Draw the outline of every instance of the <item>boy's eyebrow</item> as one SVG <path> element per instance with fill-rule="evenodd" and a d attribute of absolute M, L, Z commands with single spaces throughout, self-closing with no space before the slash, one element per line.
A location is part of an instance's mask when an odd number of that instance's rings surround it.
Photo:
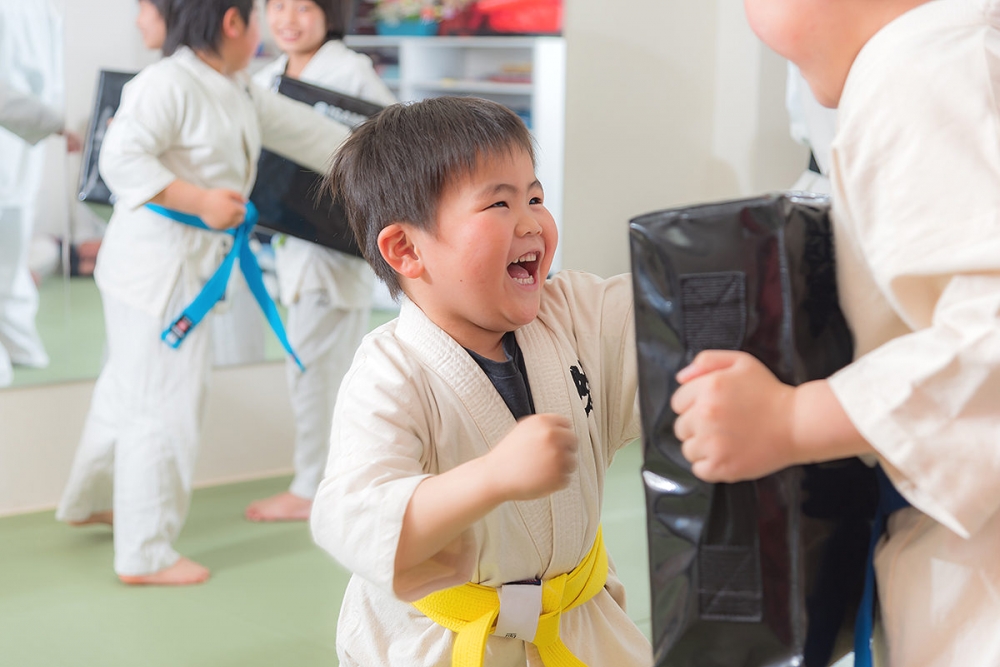
<path fill-rule="evenodd" d="M 511 193 L 515 194 L 518 192 L 518 188 L 513 185 L 505 183 L 497 183 L 499 184 L 488 185 L 482 188 L 480 192 L 481 196 L 490 196 L 503 193 Z M 542 189 L 540 181 L 536 179 L 527 186 L 526 190 L 531 190 L 537 187 L 537 188 Z"/>

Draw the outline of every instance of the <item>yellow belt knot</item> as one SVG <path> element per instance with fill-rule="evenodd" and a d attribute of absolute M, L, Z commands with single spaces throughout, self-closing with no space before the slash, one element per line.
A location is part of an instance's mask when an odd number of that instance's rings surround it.
<path fill-rule="evenodd" d="M 596 595 L 605 585 L 608 572 L 608 560 L 600 526 L 592 548 L 580 564 L 572 571 L 542 582 L 542 610 L 533 642 L 545 667 L 587 667 L 564 644 L 560 636 L 560 621 L 562 613 L 582 604 Z M 452 656 L 452 667 L 482 667 L 487 638 L 495 629 L 500 607 L 500 599 L 496 588 L 470 583 L 433 593 L 415 602 L 414 606 L 431 620 L 456 633 Z"/>

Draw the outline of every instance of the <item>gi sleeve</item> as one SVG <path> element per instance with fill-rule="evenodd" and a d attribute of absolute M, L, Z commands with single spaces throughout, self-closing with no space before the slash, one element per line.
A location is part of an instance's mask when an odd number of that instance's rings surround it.
<path fill-rule="evenodd" d="M 160 156 L 177 141 L 186 105 L 192 103 L 185 99 L 184 88 L 171 81 L 164 81 L 160 70 L 152 71 L 147 70 L 125 85 L 120 106 L 110 124 L 101 147 L 99 170 L 107 185 L 117 198 L 117 203 L 131 209 L 139 208 L 179 178 L 160 161 Z"/>
<path fill-rule="evenodd" d="M 362 54 L 357 54 L 359 61 L 357 65 L 359 80 L 359 88 L 356 96 L 362 99 L 385 106 L 398 102 L 395 96 L 375 70 L 369 57 Z"/>
<path fill-rule="evenodd" d="M 899 74 L 873 90 L 863 106 L 842 105 L 842 134 L 835 143 L 837 169 L 844 174 L 838 195 L 851 222 L 848 240 L 863 259 L 883 296 L 910 332 L 875 348 L 832 377 L 829 384 L 853 423 L 878 452 L 898 490 L 916 507 L 964 538 L 976 533 L 1000 507 L 1000 145 L 997 140 L 1000 114 L 985 70 L 945 77 L 951 86 L 926 96 L 927 81 L 908 81 L 902 64 Z"/>
<path fill-rule="evenodd" d="M 604 282 L 601 301 L 602 309 L 600 323 L 602 355 L 602 375 L 605 380 L 601 388 L 604 402 L 611 407 L 608 426 L 609 461 L 618 450 L 642 435 L 638 397 L 638 375 L 636 353 L 634 302 L 631 275 L 623 274 Z"/>
<path fill-rule="evenodd" d="M 367 338 L 343 382 L 336 402 L 326 474 L 315 497 L 310 524 L 315 542 L 349 570 L 405 601 L 413 601 L 431 592 L 467 582 L 474 574 L 476 552 L 472 528 L 429 560 L 395 577 L 395 560 L 405 512 L 416 487 L 429 476 L 434 464 L 431 428 L 419 374 L 396 349 L 382 350 L 379 341 Z"/>
<path fill-rule="evenodd" d="M 269 150 L 319 173 L 326 173 L 330 159 L 349 134 L 348 128 L 313 110 L 310 106 L 265 89 L 252 82 L 250 89 L 260 124 L 263 146 Z"/>
<path fill-rule="evenodd" d="M 36 97 L 16 90 L 0 78 L 0 126 L 8 130 L 33 145 L 49 135 L 60 132 L 63 128 L 62 117 Z"/>
<path fill-rule="evenodd" d="M 638 399 L 638 376 L 636 354 L 634 304 L 631 275 L 624 274 L 607 279 L 583 272 L 563 271 L 557 277 L 565 303 L 561 306 L 568 310 L 579 355 L 588 375 L 593 373 L 590 389 L 595 401 L 595 415 L 599 419 L 606 459 L 609 463 L 619 449 L 639 437 L 641 430 Z"/>

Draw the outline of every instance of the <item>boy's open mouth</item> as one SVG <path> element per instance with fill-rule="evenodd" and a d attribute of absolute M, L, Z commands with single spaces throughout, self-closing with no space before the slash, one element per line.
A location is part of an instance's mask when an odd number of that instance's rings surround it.
<path fill-rule="evenodd" d="M 524 254 L 513 262 L 508 265 L 507 269 L 508 273 L 515 282 L 525 285 L 531 285 L 535 283 L 539 265 L 540 253 L 536 251 L 532 251 Z"/>

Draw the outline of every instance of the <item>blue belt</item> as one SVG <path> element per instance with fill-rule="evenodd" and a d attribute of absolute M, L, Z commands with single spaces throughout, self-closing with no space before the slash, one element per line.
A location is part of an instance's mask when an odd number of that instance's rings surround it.
<path fill-rule="evenodd" d="M 872 667 L 872 643 L 875 597 L 874 553 L 876 546 L 884 531 L 887 517 L 895 511 L 910 506 L 908 502 L 895 488 L 880 465 L 876 469 L 879 491 L 879 500 L 873 521 L 863 593 L 855 625 L 854 648 L 854 667 Z"/>
<path fill-rule="evenodd" d="M 237 227 L 223 231 L 210 228 L 198 217 L 153 204 L 146 204 L 146 208 L 171 220 L 200 229 L 228 234 L 234 238 L 233 246 L 221 264 L 192 302 L 186 307 L 182 313 L 161 335 L 161 339 L 173 348 L 178 348 L 185 338 L 201 321 L 218 301 L 224 298 L 235 260 L 239 258 L 241 271 L 253 295 L 282 346 L 303 372 L 305 368 L 291 347 L 275 304 L 265 288 L 261 271 L 255 256 L 250 248 L 250 235 L 259 218 L 258 210 L 252 202 L 247 202 L 245 220 Z"/>

